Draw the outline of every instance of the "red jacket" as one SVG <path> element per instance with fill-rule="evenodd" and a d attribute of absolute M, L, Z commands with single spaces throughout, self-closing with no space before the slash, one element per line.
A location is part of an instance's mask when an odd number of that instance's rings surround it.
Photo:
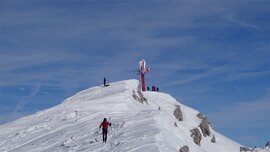
<path fill-rule="evenodd" d="M 110 125 L 112 124 L 107 121 L 103 121 L 100 126 L 101 129 L 101 127 L 104 128 L 109 128 L 107 127 L 112 126 Z"/>

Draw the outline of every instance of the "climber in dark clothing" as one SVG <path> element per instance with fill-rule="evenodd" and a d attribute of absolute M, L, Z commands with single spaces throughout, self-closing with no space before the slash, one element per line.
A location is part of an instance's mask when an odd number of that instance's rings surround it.
<path fill-rule="evenodd" d="M 106 85 L 106 78 L 104 76 L 104 88 Z"/>
<path fill-rule="evenodd" d="M 101 123 L 99 127 L 101 128 L 102 127 L 103 141 L 104 142 L 108 141 L 107 140 L 108 127 L 111 126 L 111 123 L 106 120 L 108 119 L 104 118 L 103 122 Z"/>
<path fill-rule="evenodd" d="M 153 84 L 152 89 L 152 91 L 156 91 L 156 88 Z"/>
<path fill-rule="evenodd" d="M 109 85 L 106 80 L 106 77 L 104 77 L 104 82 L 103 80 L 104 86 L 104 87 L 108 87 Z"/>

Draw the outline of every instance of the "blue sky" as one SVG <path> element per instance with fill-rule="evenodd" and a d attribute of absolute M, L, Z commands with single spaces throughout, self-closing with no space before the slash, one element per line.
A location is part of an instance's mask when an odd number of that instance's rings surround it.
<path fill-rule="evenodd" d="M 102 84 L 105 75 L 109 82 L 134 78 L 138 79 L 136 72 L 139 60 L 144 58 L 152 71 L 145 77 L 148 85 L 157 84 L 161 91 L 169 93 L 182 103 L 197 109 L 208 116 L 213 126 L 216 130 L 240 143 L 251 147 L 256 146 L 263 146 L 270 137 L 270 12 L 270 0 L 170 0 L 70 0 L 0 0 L 0 125 L 18 118 L 58 104 L 66 98 L 86 88 Z"/>

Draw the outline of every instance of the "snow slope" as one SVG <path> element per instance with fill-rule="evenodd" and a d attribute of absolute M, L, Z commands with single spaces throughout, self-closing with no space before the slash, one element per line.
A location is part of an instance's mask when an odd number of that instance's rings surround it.
<path fill-rule="evenodd" d="M 201 120 L 196 116 L 199 112 L 178 102 L 168 94 L 155 92 L 143 92 L 144 96 L 148 99 L 148 103 L 141 103 L 135 100 L 132 95 L 133 91 L 138 89 L 138 80 L 127 80 L 113 83 L 108 87 L 103 87 L 99 86 L 87 89 L 67 99 L 60 104 L 54 107 L 0 126 L 0 151 L 21 152 L 38 152 L 42 151 L 47 152 L 71 152 L 75 151 L 94 152 L 140 152 L 144 151 L 149 152 L 170 152 L 177 151 L 186 144 L 191 152 L 238 152 L 241 145 L 231 140 L 211 129 L 211 137 L 202 137 L 201 146 L 196 145 L 190 135 L 190 130 L 198 126 Z M 112 126 L 109 130 L 108 139 L 107 143 L 102 143 L 101 138 L 101 133 L 99 125 L 105 116 L 112 122 Z M 180 105 L 184 118 L 183 122 L 176 120 L 173 114 L 176 105 Z M 215 135 L 217 142 L 213 144 L 210 140 L 213 135 Z M 176 122 L 178 127 L 173 124 Z"/>

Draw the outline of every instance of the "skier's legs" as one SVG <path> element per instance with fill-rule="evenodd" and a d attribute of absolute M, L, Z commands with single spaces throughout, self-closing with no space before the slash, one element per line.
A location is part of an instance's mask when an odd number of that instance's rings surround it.
<path fill-rule="evenodd" d="M 107 131 L 105 134 L 105 143 L 107 140 Z"/>
<path fill-rule="evenodd" d="M 102 130 L 103 136 L 103 142 L 106 142 L 107 138 L 107 132 L 108 134 L 107 128 L 103 128 Z"/>
<path fill-rule="evenodd" d="M 105 140 L 105 132 L 103 131 L 102 135 L 103 133 L 103 143 Z"/>

